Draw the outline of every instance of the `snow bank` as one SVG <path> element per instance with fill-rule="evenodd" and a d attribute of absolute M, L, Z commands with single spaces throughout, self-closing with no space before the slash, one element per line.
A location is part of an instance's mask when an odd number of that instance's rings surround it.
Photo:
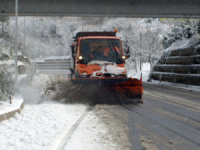
<path fill-rule="evenodd" d="M 24 150 L 28 149 L 41 150 L 53 150 L 57 148 L 60 142 L 65 135 L 70 129 L 71 127 L 77 120 L 86 110 L 88 106 L 87 105 L 73 104 L 66 104 L 57 102 L 52 100 L 59 90 L 56 84 L 57 80 L 59 80 L 58 76 L 54 76 L 40 75 L 33 77 L 31 82 L 27 75 L 21 75 L 18 79 L 18 83 L 16 87 L 23 97 L 19 97 L 13 99 L 13 105 L 8 104 L 4 105 L 10 108 L 3 107 L 6 109 L 0 109 L 0 113 L 4 113 L 13 109 L 18 108 L 21 103 L 22 99 L 24 96 L 25 105 L 23 110 L 21 114 L 17 114 L 12 118 L 8 120 L 1 122 L 0 127 L 1 134 L 0 135 L 0 142 L 1 140 L 0 149 L 3 150 Z"/>
<path fill-rule="evenodd" d="M 18 62 L 18 67 L 21 66 L 25 66 L 25 64 L 19 61 Z"/>
<path fill-rule="evenodd" d="M 164 50 L 164 52 L 168 52 L 174 50 L 188 48 L 197 46 L 197 44 L 200 44 L 200 35 L 196 35 L 194 36 L 190 39 L 186 39 L 179 41 L 174 42 L 170 47 Z"/>
<path fill-rule="evenodd" d="M 28 149 L 41 150 L 53 150 L 57 148 L 60 141 L 64 136 L 65 134 L 76 121 L 80 116 L 86 109 L 88 107 L 81 105 L 64 105 L 59 103 L 53 102 L 39 104 L 35 105 L 27 104 L 23 110 L 21 115 L 17 115 L 13 118 L 2 122 L 0 126 L 0 132 L 1 130 L 0 139 L 1 142 L 0 147 L 1 150 L 24 150 Z"/>
<path fill-rule="evenodd" d="M 146 82 L 148 80 L 150 71 L 150 64 L 148 63 L 143 63 L 142 66 L 142 71 L 136 72 L 133 70 L 129 70 L 127 74 L 129 78 L 130 77 L 138 79 L 140 79 L 141 75 L 142 72 L 142 78 L 143 82 Z"/>
<path fill-rule="evenodd" d="M 0 101 L 0 115 L 2 115 L 6 113 L 12 112 L 13 111 L 18 110 L 23 102 L 23 97 L 22 97 L 18 95 L 19 96 L 16 96 L 12 98 L 12 104 L 10 104 L 10 101 Z"/>

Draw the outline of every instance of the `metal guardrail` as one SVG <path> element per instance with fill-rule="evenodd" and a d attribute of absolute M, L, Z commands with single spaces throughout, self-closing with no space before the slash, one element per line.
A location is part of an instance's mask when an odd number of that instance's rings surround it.
<path fill-rule="evenodd" d="M 36 70 L 37 74 L 60 74 L 58 75 L 63 74 L 70 74 L 70 59 L 49 59 L 47 60 L 43 61 L 45 62 L 37 62 L 36 65 Z"/>

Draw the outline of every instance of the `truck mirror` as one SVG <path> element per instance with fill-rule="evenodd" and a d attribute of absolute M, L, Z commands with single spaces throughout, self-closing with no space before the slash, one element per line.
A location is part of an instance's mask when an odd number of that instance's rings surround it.
<path fill-rule="evenodd" d="M 130 58 L 130 53 L 126 53 L 126 58 Z"/>
<path fill-rule="evenodd" d="M 126 54 L 130 53 L 130 50 L 128 45 L 125 45 L 125 50 L 124 48 L 125 53 L 128 53 Z"/>
<path fill-rule="evenodd" d="M 72 56 L 73 58 L 74 56 L 75 50 L 75 46 L 71 46 Z"/>

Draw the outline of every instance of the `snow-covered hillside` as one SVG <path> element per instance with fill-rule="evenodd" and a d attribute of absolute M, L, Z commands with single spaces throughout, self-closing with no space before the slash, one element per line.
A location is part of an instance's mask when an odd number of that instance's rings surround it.
<path fill-rule="evenodd" d="M 161 23 L 158 19 L 153 19 L 150 23 L 143 19 L 119 18 L 103 18 L 99 20 L 95 19 L 93 23 L 89 22 L 90 20 L 86 18 L 64 17 L 19 17 L 19 48 L 22 53 L 30 58 L 41 58 L 49 56 L 57 56 L 70 55 L 70 47 L 72 38 L 77 32 L 84 31 L 114 31 L 115 27 L 118 31 L 117 36 L 121 37 L 125 44 L 128 44 L 131 48 L 131 50 L 133 57 L 138 57 L 138 53 L 142 52 L 143 58 L 141 59 L 146 60 L 145 54 L 150 50 L 145 47 L 148 47 L 152 41 L 149 39 L 153 35 L 157 35 L 154 37 L 158 40 L 154 40 L 154 44 L 156 42 L 161 43 L 162 38 L 164 34 L 166 34 L 169 25 Z M 15 22 L 14 18 L 11 18 L 9 24 L 6 26 L 6 30 L 13 38 L 15 34 Z M 160 52 L 162 49 L 161 44 L 157 44 L 157 48 Z M 151 47 L 152 51 L 154 51 L 155 47 Z M 150 55 L 155 55 L 154 53 Z M 146 36 L 150 36 L 149 38 Z"/>

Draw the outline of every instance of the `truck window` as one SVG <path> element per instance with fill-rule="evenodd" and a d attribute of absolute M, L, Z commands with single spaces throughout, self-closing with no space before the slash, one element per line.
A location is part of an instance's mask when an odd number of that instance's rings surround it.
<path fill-rule="evenodd" d="M 83 57 L 83 59 L 82 63 L 87 63 L 90 61 L 105 61 L 115 63 L 119 64 L 118 63 L 120 62 L 121 64 L 122 60 L 121 57 L 122 53 L 120 40 L 116 39 L 84 39 L 82 40 L 81 41 L 80 53 Z"/>

